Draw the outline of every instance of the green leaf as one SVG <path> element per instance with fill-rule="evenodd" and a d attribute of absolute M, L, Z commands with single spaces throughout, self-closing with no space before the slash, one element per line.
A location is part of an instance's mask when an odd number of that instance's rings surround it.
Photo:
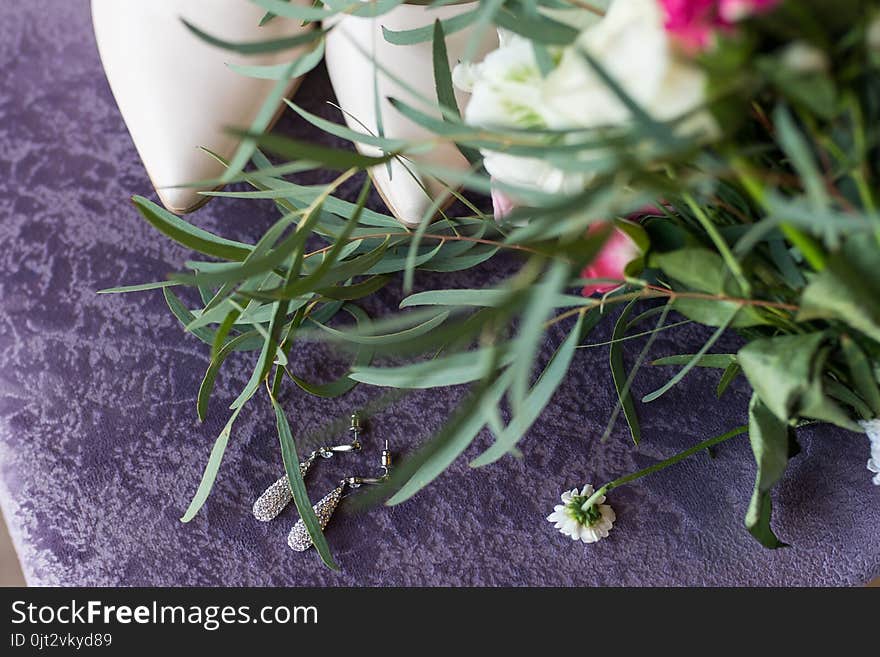
<path fill-rule="evenodd" d="M 102 294 L 123 293 L 144 291 L 181 285 L 179 282 L 166 280 L 167 281 L 162 281 L 107 288 L 97 291 L 97 294 Z"/>
<path fill-rule="evenodd" d="M 213 345 L 215 336 L 215 332 L 204 327 L 191 329 L 187 328 L 195 319 L 195 318 L 182 302 L 167 286 L 163 291 L 164 298 L 169 308 L 185 329 L 207 344 Z"/>
<path fill-rule="evenodd" d="M 399 155 L 397 151 L 376 157 L 364 155 L 355 152 L 317 145 L 273 134 L 264 134 L 250 131 L 230 130 L 232 134 L 252 140 L 264 149 L 281 157 L 294 161 L 304 160 L 331 170 L 342 171 L 352 168 L 365 169 L 386 163 Z"/>
<path fill-rule="evenodd" d="M 223 345 L 215 355 L 213 355 L 199 388 L 197 399 L 197 412 L 200 420 L 204 421 L 207 415 L 208 405 L 215 381 L 220 368 L 228 355 L 246 345 L 262 344 L 264 339 L 255 331 L 250 331 L 234 338 Z"/>
<path fill-rule="evenodd" d="M 464 255 L 451 258 L 438 257 L 420 266 L 421 270 L 436 272 L 448 272 L 459 271 L 472 268 L 486 261 L 492 257 L 498 252 L 498 248 L 487 245 L 481 245 L 472 251 Z"/>
<path fill-rule="evenodd" d="M 277 356 L 279 364 L 283 366 L 287 364 L 284 352 L 278 348 L 278 338 L 287 308 L 286 302 L 280 301 L 273 304 L 273 316 L 268 333 L 258 324 L 254 324 L 254 328 L 263 334 L 264 342 L 254 369 L 246 385 L 239 395 L 232 403 L 230 408 L 235 409 L 241 407 L 253 396 L 260 385 L 267 377 L 273 361 Z"/>
<path fill-rule="evenodd" d="M 273 65 L 243 65 L 230 62 L 225 65 L 238 74 L 259 79 L 279 80 L 286 76 L 290 79 L 302 76 L 316 67 L 324 58 L 325 41 L 322 39 L 310 52 L 298 58 L 292 67 L 289 62 Z"/>
<path fill-rule="evenodd" d="M 289 100 L 285 100 L 286 104 L 304 119 L 316 127 L 327 133 L 358 144 L 365 144 L 375 146 L 387 151 L 398 151 L 402 149 L 409 143 L 405 140 L 381 137 L 351 129 L 344 125 L 338 124 L 311 113 Z"/>
<path fill-rule="evenodd" d="M 467 400 L 456 415 L 446 424 L 439 434 L 408 462 L 404 462 L 404 469 L 397 475 L 406 477 L 406 483 L 387 501 L 388 506 L 402 503 L 420 491 L 438 476 L 467 449 L 481 429 L 485 426 L 490 409 L 496 408 L 511 381 L 511 373 L 508 369 L 492 383 L 490 383 Z"/>
<path fill-rule="evenodd" d="M 204 254 L 229 260 L 240 261 L 247 257 L 253 248 L 249 245 L 219 237 L 209 232 L 195 227 L 142 196 L 134 196 L 132 200 L 137 209 L 146 220 L 158 230 L 173 240 L 186 247 Z"/>
<path fill-rule="evenodd" d="M 684 248 L 673 251 L 653 254 L 650 261 L 652 266 L 660 269 L 666 274 L 691 289 L 702 292 L 715 294 L 724 292 L 729 279 L 727 269 L 721 256 L 714 252 L 704 248 Z"/>
<path fill-rule="evenodd" d="M 334 561 L 319 521 L 312 507 L 299 467 L 299 459 L 295 442 L 286 417 L 283 410 L 275 398 L 270 396 L 271 402 L 274 410 L 284 466 L 286 471 L 296 507 L 318 553 L 327 567 L 333 570 L 339 570 L 338 565 Z"/>
<path fill-rule="evenodd" d="M 211 358 L 214 359 L 223 347 L 227 337 L 241 314 L 238 309 L 234 308 L 228 312 L 228 313 L 217 329 L 211 351 Z"/>
<path fill-rule="evenodd" d="M 553 396 L 567 373 L 579 342 L 584 324 L 584 314 L 581 313 L 570 333 L 557 350 L 524 401 L 523 410 L 514 416 L 509 424 L 496 439 L 495 444 L 470 463 L 471 467 L 480 467 L 493 463 L 512 450 L 520 439 L 538 418 Z"/>
<path fill-rule="evenodd" d="M 454 90 L 446 46 L 446 39 L 441 21 L 435 19 L 433 35 L 433 50 L 432 54 L 435 88 L 438 102 L 443 106 L 453 111 L 457 116 L 461 116 Z"/>
<path fill-rule="evenodd" d="M 733 354 L 705 354 L 700 357 L 699 354 L 685 354 L 665 357 L 654 360 L 651 365 L 660 366 L 685 365 L 696 359 L 695 366 L 708 368 L 725 369 L 736 362 L 736 356 Z"/>
<path fill-rule="evenodd" d="M 315 293 L 328 298 L 339 300 L 354 300 L 368 296 L 376 292 L 384 287 L 390 282 L 391 278 L 385 275 L 376 275 L 368 278 L 360 283 L 343 286 L 326 287 L 316 289 Z"/>
<path fill-rule="evenodd" d="M 326 187 L 321 185 L 313 186 L 302 186 L 281 179 L 256 177 L 272 190 L 261 192 L 252 192 L 244 197 L 261 198 L 273 198 L 286 197 L 298 201 L 298 205 L 303 207 L 312 203 L 322 195 L 326 196 Z M 362 208 L 360 218 L 361 225 L 386 228 L 401 229 L 400 223 L 392 217 L 371 210 L 367 208 Z M 323 201 L 322 208 L 341 217 L 351 217 L 356 210 L 356 204 L 328 195 Z M 344 225 L 340 224 L 340 231 Z M 374 234 L 378 231 L 370 230 Z"/>
<path fill-rule="evenodd" d="M 774 123 L 780 145 L 788 156 L 804 184 L 808 196 L 813 206 L 819 208 L 828 206 L 828 198 L 824 182 L 808 145 L 805 139 L 796 126 L 789 112 L 784 106 L 780 105 L 774 112 Z"/>
<path fill-rule="evenodd" d="M 380 368 L 376 367 L 364 368 L 354 368 L 350 376 L 355 380 L 372 385 L 398 388 L 417 389 L 451 386 L 478 380 L 485 375 L 490 364 L 497 361 L 501 366 L 510 364 L 516 356 L 514 352 L 504 349 L 499 356 L 499 347 L 485 347 L 473 351 L 463 352 L 426 361 L 395 367 Z"/>
<path fill-rule="evenodd" d="M 738 351 L 737 359 L 752 387 L 765 406 L 782 422 L 787 422 L 796 417 L 800 400 L 813 375 L 813 366 L 817 352 L 827 338 L 824 332 L 802 335 L 785 335 L 753 340 Z"/>
<path fill-rule="evenodd" d="M 753 340 L 738 351 L 737 360 L 753 389 L 765 406 L 782 422 L 790 422 L 800 417 L 807 417 L 830 422 L 851 430 L 859 431 L 858 425 L 823 392 L 823 371 L 831 348 L 827 344 L 828 337 L 825 332 L 806 334 L 784 335 Z"/>
<path fill-rule="evenodd" d="M 629 387 L 629 378 L 626 373 L 625 369 L 621 339 L 625 333 L 627 321 L 635 307 L 636 302 L 634 298 L 624 309 L 618 317 L 613 330 L 609 352 L 609 363 L 620 409 L 622 409 L 630 431 L 633 443 L 637 445 L 641 438 L 639 419 Z"/>
<path fill-rule="evenodd" d="M 226 449 L 233 425 L 240 411 L 240 407 L 234 411 L 223 429 L 215 441 L 198 488 L 192 500 L 180 521 L 186 523 L 192 520 L 204 504 L 212 488 Z"/>
<path fill-rule="evenodd" d="M 450 289 L 448 290 L 432 290 L 411 295 L 401 301 L 400 308 L 429 305 L 450 306 L 504 307 L 511 304 L 516 293 L 505 289 Z M 590 301 L 581 296 L 560 294 L 555 296 L 554 307 L 572 307 L 588 305 Z"/>
<path fill-rule="evenodd" d="M 308 231 L 294 230 L 274 248 L 264 255 L 246 259 L 240 263 L 230 263 L 230 266 L 210 272 L 199 272 L 195 275 L 185 274 L 173 274 L 174 280 L 179 280 L 189 284 L 213 285 L 237 281 L 241 281 L 271 272 L 277 267 L 286 261 L 294 251 L 303 244 L 307 236 Z"/>
<path fill-rule="evenodd" d="M 550 45 L 567 45 L 573 42 L 579 34 L 578 30 L 568 25 L 540 15 L 528 16 L 520 12 L 513 12 L 503 9 L 495 14 L 494 21 L 497 26 L 507 29 L 528 39 Z"/>
<path fill-rule="evenodd" d="M 770 526 L 771 508 L 770 490 L 781 478 L 787 465 L 789 454 L 790 428 L 764 405 L 758 395 L 753 395 L 749 409 L 749 438 L 757 466 L 757 472 L 754 491 L 745 519 L 745 524 L 749 531 L 763 546 L 773 549 L 787 546 L 775 536 Z"/>
<path fill-rule="evenodd" d="M 332 398 L 340 396 L 348 392 L 356 386 L 358 382 L 351 378 L 348 373 L 329 383 L 315 384 L 308 382 L 292 373 L 289 368 L 285 368 L 286 372 L 299 387 L 309 393 L 324 398 Z M 344 310 L 354 317 L 360 329 L 364 330 L 368 329 L 371 322 L 369 316 L 360 308 L 352 304 L 343 305 Z M 352 367 L 368 367 L 373 357 L 373 349 L 367 345 L 361 345 L 354 357 Z"/>
<path fill-rule="evenodd" d="M 544 325 L 554 308 L 554 301 L 568 280 L 571 268 L 567 262 L 554 261 L 542 280 L 533 287 L 527 306 L 522 315 L 519 332 L 513 348 L 517 353 L 517 358 L 512 364 L 513 376 L 509 399 L 513 408 L 516 413 L 522 412 L 523 405 L 535 363 L 534 361 L 545 332 Z"/>
<path fill-rule="evenodd" d="M 404 270 L 407 265 L 408 255 L 404 254 L 398 255 L 388 254 L 363 273 L 368 274 L 385 274 Z M 414 266 L 419 267 L 433 260 L 441 251 L 444 245 L 440 242 L 436 247 L 432 248 L 417 256 L 414 261 Z"/>
<path fill-rule="evenodd" d="M 366 335 L 338 330 L 317 322 L 313 323 L 331 335 L 338 337 L 347 342 L 366 345 L 393 345 L 423 334 L 427 333 L 444 322 L 449 316 L 449 311 L 440 313 L 426 321 L 404 330 L 389 334 L 379 335 Z"/>
<path fill-rule="evenodd" d="M 417 28 L 395 31 L 382 26 L 383 35 L 386 41 L 394 45 L 410 45 L 431 40 L 435 29 L 433 25 L 428 25 Z M 448 36 L 469 26 L 477 17 L 479 9 L 475 9 L 441 21 L 444 33 Z"/>
<path fill-rule="evenodd" d="M 660 269 L 667 275 L 691 289 L 711 296 L 740 298 L 741 291 L 735 281 L 729 277 L 729 271 L 722 257 L 715 252 L 702 248 L 685 248 L 669 252 L 652 254 L 649 265 Z M 680 297 L 674 300 L 673 305 L 675 309 L 690 319 L 711 326 L 720 326 L 729 325 L 735 328 L 740 328 L 768 323 L 755 307 L 740 302 L 713 298 L 704 299 Z M 738 309 L 732 323 L 729 316 Z"/>
<path fill-rule="evenodd" d="M 432 290 L 411 295 L 403 299 L 400 303 L 400 308 L 428 305 L 453 306 L 500 307 L 508 302 L 512 292 L 507 290 L 497 289 L 455 289 L 453 290 Z"/>
<path fill-rule="evenodd" d="M 841 321 L 880 343 L 880 278 L 878 274 L 877 247 L 872 239 L 849 239 L 841 250 L 830 258 L 825 269 L 814 276 L 802 293 L 797 320 L 802 321 L 817 319 L 833 319 Z"/>
<path fill-rule="evenodd" d="M 215 37 L 205 32 L 185 19 L 180 19 L 188 29 L 200 39 L 214 46 L 242 54 L 248 55 L 268 53 L 272 53 L 297 47 L 313 42 L 323 37 L 326 32 L 322 30 L 310 30 L 293 36 L 254 42 L 233 42 Z"/>
<path fill-rule="evenodd" d="M 850 372 L 855 387 L 859 394 L 865 401 L 876 417 L 880 417 L 880 387 L 870 363 L 865 354 L 851 337 L 844 335 L 840 341 L 842 350 Z"/>
<path fill-rule="evenodd" d="M 733 321 L 739 309 L 734 309 L 729 315 L 728 320 L 720 326 L 715 331 L 697 353 L 692 360 L 687 363 L 684 367 L 665 384 L 656 390 L 646 395 L 642 399 L 643 402 L 648 403 L 653 401 L 660 397 L 677 384 L 696 366 L 698 362 L 718 340 L 727 329 Z"/>
<path fill-rule="evenodd" d="M 716 396 L 719 400 L 726 391 L 730 385 L 742 371 L 738 363 L 734 361 L 728 365 L 725 369 L 719 382 L 716 388 Z"/>

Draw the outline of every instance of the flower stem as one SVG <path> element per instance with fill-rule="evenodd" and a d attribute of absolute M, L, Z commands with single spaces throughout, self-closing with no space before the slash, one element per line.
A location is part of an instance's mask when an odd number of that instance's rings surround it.
<path fill-rule="evenodd" d="M 624 476 L 607 483 L 601 487 L 584 503 L 584 507 L 592 506 L 596 500 L 611 490 L 645 476 L 654 473 L 679 462 L 701 451 L 714 446 L 720 443 L 748 432 L 748 425 L 742 425 L 720 435 L 701 442 L 694 446 L 658 463 L 633 473 Z"/>

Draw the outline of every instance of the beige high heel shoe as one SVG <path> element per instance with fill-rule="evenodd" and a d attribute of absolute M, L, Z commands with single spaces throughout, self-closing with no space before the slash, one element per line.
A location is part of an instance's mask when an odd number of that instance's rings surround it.
<path fill-rule="evenodd" d="M 92 17 L 99 51 L 113 94 L 149 176 L 163 204 L 172 212 L 185 213 L 196 209 L 209 198 L 198 194 L 201 190 L 174 186 L 221 177 L 224 166 L 199 148 L 203 146 L 229 160 L 241 141 L 223 131 L 227 127 L 249 127 L 275 86 L 275 81 L 248 77 L 229 69 L 227 62 L 262 65 L 280 64 L 290 61 L 292 50 L 248 57 L 210 45 L 191 33 L 179 20 L 184 17 L 209 34 L 234 42 L 252 42 L 296 35 L 307 30 L 296 21 L 277 18 L 259 27 L 264 10 L 244 0 L 92 0 Z M 285 93 L 291 94 L 300 81 L 292 79 Z"/>
<path fill-rule="evenodd" d="M 394 31 L 423 27 L 473 9 L 473 3 L 435 8 L 410 5 L 402 5 L 376 19 L 351 16 L 335 17 L 333 27 L 326 38 L 326 65 L 348 127 L 353 130 L 378 134 L 374 85 L 374 65 L 372 58 L 427 99 L 436 99 L 431 41 L 405 46 L 389 44 L 382 34 L 382 26 Z M 404 162 L 393 160 L 390 169 L 383 165 L 370 170 L 373 181 L 391 213 L 409 227 L 417 225 L 429 209 L 433 199 L 446 188 L 433 177 L 416 175 Z M 377 85 L 384 136 L 391 139 L 419 140 L 430 139 L 431 133 L 405 117 L 388 102 L 387 97 L 397 98 L 423 111 L 428 109 L 407 90 L 379 70 Z M 440 144 L 429 151 L 413 156 L 413 160 L 463 170 L 469 165 L 453 144 Z M 472 27 L 447 36 L 447 51 L 450 67 L 454 67 L 466 49 Z M 477 61 L 498 44 L 495 29 L 487 29 L 473 57 Z M 381 155 L 380 148 L 365 144 L 356 144 L 358 150 L 367 155 Z M 456 92 L 459 106 L 463 111 L 467 98 L 466 94 Z M 427 112 L 440 118 L 440 112 Z"/>

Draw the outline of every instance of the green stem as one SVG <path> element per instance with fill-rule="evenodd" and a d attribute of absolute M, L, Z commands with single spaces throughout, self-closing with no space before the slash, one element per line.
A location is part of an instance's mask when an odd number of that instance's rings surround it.
<path fill-rule="evenodd" d="M 683 198 L 707 234 L 710 238 L 739 284 L 741 291 L 744 296 L 750 296 L 751 292 L 751 287 L 740 265 L 724 239 L 711 220 L 690 194 L 684 194 Z"/>
<path fill-rule="evenodd" d="M 619 478 L 607 483 L 599 489 L 584 503 L 583 507 L 588 508 L 594 504 L 597 499 L 606 494 L 611 490 L 645 476 L 654 473 L 679 462 L 697 453 L 714 446 L 720 443 L 748 432 L 748 425 L 743 425 L 733 429 L 726 433 L 701 442 L 686 450 L 646 468 Z"/>

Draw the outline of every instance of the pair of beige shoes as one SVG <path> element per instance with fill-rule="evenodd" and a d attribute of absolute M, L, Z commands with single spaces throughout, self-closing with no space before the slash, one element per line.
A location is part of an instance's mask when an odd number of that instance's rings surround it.
<path fill-rule="evenodd" d="M 233 70 L 236 65 L 283 65 L 293 58 L 292 51 L 247 57 L 211 45 L 192 34 L 181 21 L 183 17 L 207 33 L 230 42 L 254 42 L 293 36 L 309 29 L 296 20 L 277 17 L 260 27 L 265 10 L 247 0 L 92 0 L 93 22 L 101 58 L 113 92 L 136 147 L 164 206 L 177 214 L 195 210 L 206 198 L 196 188 L 175 186 L 221 177 L 224 167 L 200 148 L 206 148 L 229 160 L 240 143 L 226 128 L 251 126 L 277 82 L 249 76 Z M 325 39 L 326 66 L 349 129 L 377 135 L 376 96 L 378 92 L 384 136 L 394 139 L 417 140 L 430 138 L 429 133 L 400 114 L 386 99 L 394 96 L 426 112 L 426 108 L 406 87 L 428 98 L 436 98 L 431 41 L 407 46 L 392 45 L 383 38 L 382 26 L 397 31 L 422 27 L 473 9 L 473 4 L 431 8 L 403 4 L 378 18 L 337 17 Z M 443 185 L 429 177 L 415 175 L 405 163 L 394 160 L 389 167 L 375 167 L 371 174 L 391 213 L 407 225 L 416 225 L 424 216 Z M 445 168 L 464 169 L 468 164 L 452 144 L 442 144 L 414 157 Z M 451 67 L 457 63 L 470 39 L 470 28 L 448 36 L 447 49 Z M 486 30 L 476 58 L 495 46 L 494 30 Z M 377 155 L 377 148 L 358 143 L 359 151 Z M 291 80 L 287 93 L 293 93 L 300 80 Z M 312 0 L 291 0 L 308 7 Z M 467 98 L 458 98 L 462 109 Z"/>

